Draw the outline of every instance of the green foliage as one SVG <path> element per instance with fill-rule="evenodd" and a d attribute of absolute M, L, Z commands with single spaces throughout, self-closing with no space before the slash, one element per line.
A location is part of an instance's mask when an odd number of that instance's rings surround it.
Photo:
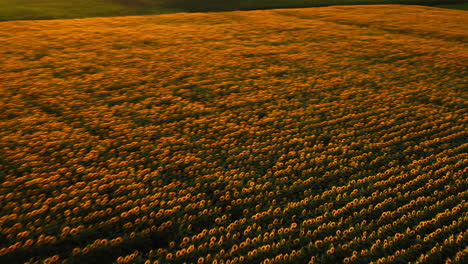
<path fill-rule="evenodd" d="M 468 10 L 468 3 L 462 3 L 458 4 L 442 5 L 437 5 L 438 7 L 445 8 L 453 9 Z"/>
<path fill-rule="evenodd" d="M 0 21 L 30 19 L 47 19 L 70 18 L 75 18 L 97 16 L 121 15 L 127 13 L 128 11 L 124 5 L 106 0 L 71 0 L 67 1 L 55 0 L 0 0 Z"/>
<path fill-rule="evenodd" d="M 159 7 L 155 8 L 153 3 L 145 2 L 147 0 L 137 0 L 141 2 L 130 0 L 123 1 L 117 0 L 69 0 L 65 1 L 61 0 L 0 0 L 0 21 L 21 20 L 63 19 L 107 16 L 137 15 L 144 14 L 172 13 L 178 10 L 170 10 L 166 8 Z"/>
<path fill-rule="evenodd" d="M 463 3 L 467 0 L 207 0 L 203 1 L 195 0 L 153 0 L 159 2 L 164 6 L 170 8 L 176 8 L 191 11 L 216 11 L 239 10 L 269 9 L 274 8 L 286 8 L 309 7 L 321 6 L 338 5 L 374 4 L 408 4 L 429 5 L 444 4 Z M 141 1 L 149 2 L 152 0 L 136 0 Z"/>

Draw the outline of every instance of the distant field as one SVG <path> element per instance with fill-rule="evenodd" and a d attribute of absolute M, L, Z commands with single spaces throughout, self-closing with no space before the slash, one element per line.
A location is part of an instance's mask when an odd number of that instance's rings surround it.
<path fill-rule="evenodd" d="M 468 93 L 466 79 L 468 72 L 468 19 L 464 11 L 425 7 L 392 5 L 388 6 L 342 6 L 302 9 L 173 14 L 169 15 L 62 20 L 1 22 L 0 33 L 0 263 L 244 263 L 468 263 L 468 225 Z"/>
<path fill-rule="evenodd" d="M 466 0 L 0 0 L 0 21 L 40 19 L 61 19 L 90 17 L 134 15 L 169 13 L 181 12 L 202 11 L 243 10 L 264 9 L 294 7 L 307 7 L 332 5 L 377 4 L 414 4 L 427 5 L 446 4 L 465 3 L 465 5 L 452 5 L 448 8 L 466 8 Z"/>
<path fill-rule="evenodd" d="M 0 21 L 19 20 L 44 19 L 62 19 L 107 16 L 114 16 L 133 15 L 146 14 L 171 13 L 183 10 L 178 10 L 156 6 L 129 4 L 122 3 L 117 0 L 0 0 Z"/>

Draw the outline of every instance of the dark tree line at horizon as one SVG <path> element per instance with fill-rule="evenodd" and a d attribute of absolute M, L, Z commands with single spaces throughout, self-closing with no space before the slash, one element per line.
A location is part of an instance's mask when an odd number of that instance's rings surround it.
<path fill-rule="evenodd" d="M 468 0 L 200 0 L 119 0 L 115 0 L 126 4 L 138 6 L 142 8 L 146 6 L 158 6 L 167 8 L 180 9 L 192 12 L 217 11 L 244 10 L 277 8 L 312 7 L 319 6 L 342 5 L 373 4 L 404 4 L 427 5 L 436 5 L 451 4 L 468 3 Z"/>

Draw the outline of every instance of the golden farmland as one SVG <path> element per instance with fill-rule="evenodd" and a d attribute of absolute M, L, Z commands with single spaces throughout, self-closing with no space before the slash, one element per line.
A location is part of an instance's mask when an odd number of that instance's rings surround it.
<path fill-rule="evenodd" d="M 468 254 L 468 153 L 467 130 L 468 20 L 464 11 L 414 6 L 340 6 L 321 8 L 64 20 L 0 22 L 0 263 L 408 263 L 467 263 Z"/>

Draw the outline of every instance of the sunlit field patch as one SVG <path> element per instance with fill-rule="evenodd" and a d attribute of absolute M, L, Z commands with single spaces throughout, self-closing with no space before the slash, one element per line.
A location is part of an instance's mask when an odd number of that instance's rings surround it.
<path fill-rule="evenodd" d="M 424 7 L 392 6 L 345 6 L 241 12 L 179 14 L 151 16 L 42 21 L 0 22 L 0 263 L 391 263 L 467 263 L 468 209 L 467 77 L 468 73 L 467 18 L 464 11 Z"/>

